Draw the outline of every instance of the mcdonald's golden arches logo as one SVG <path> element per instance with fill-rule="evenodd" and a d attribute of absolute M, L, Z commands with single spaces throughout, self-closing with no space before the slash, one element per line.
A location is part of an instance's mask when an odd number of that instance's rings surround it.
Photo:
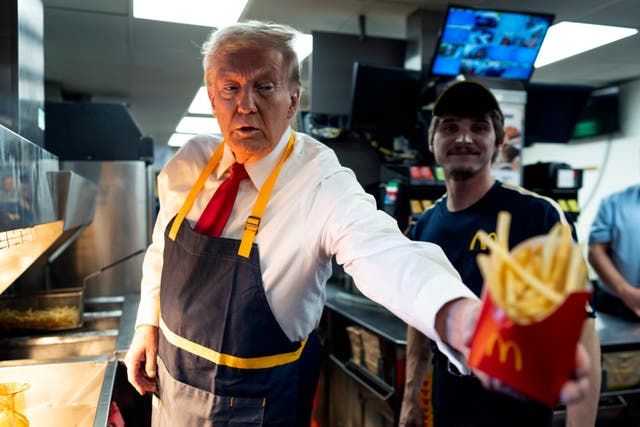
<path fill-rule="evenodd" d="M 494 349 L 497 345 L 498 351 L 498 358 L 500 363 L 506 364 L 509 352 L 511 349 L 513 354 L 514 366 L 517 372 L 522 371 L 522 354 L 518 344 L 510 340 L 505 342 L 502 336 L 498 332 L 494 332 L 490 337 L 487 344 L 486 351 L 487 356 L 491 357 L 494 353 Z"/>
<path fill-rule="evenodd" d="M 479 239 L 479 235 L 481 231 L 482 230 L 478 230 L 475 234 L 469 246 L 470 251 L 474 250 L 476 244 Z M 487 235 L 495 241 L 497 238 L 496 232 L 492 232 L 487 234 Z M 483 250 L 487 250 L 487 248 L 486 244 L 482 241 L 480 241 L 480 249 Z"/>

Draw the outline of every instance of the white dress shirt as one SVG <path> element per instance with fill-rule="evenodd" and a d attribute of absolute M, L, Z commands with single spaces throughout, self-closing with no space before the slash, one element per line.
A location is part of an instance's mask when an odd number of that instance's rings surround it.
<path fill-rule="evenodd" d="M 351 170 L 341 166 L 333 150 L 305 134 L 296 133 L 294 150 L 283 166 L 265 210 L 255 241 L 259 249 L 263 283 L 270 307 L 281 328 L 292 341 L 303 340 L 318 325 L 325 302 L 325 284 L 331 274 L 331 257 L 335 255 L 337 261 L 353 279 L 361 292 L 442 345 L 435 331 L 435 314 L 447 302 L 460 297 L 476 298 L 461 282 L 458 274 L 439 247 L 429 243 L 411 241 L 400 233 L 395 219 L 376 209 L 375 200 L 363 190 Z M 193 184 L 220 142 L 220 138 L 204 135 L 193 138 L 170 160 L 158 177 L 160 209 L 153 233 L 153 240 L 145 255 L 141 288 L 141 298 L 136 325 L 159 325 L 158 303 L 161 273 L 163 265 L 164 232 L 171 219 L 177 214 Z M 238 195 L 228 222 L 221 237 L 241 239 L 245 221 L 253 207 L 259 190 L 281 157 L 292 131 L 288 129 L 272 152 L 260 161 L 245 164 L 250 179 L 241 181 Z M 224 154 L 218 166 L 209 177 L 186 218 L 194 226 L 216 189 L 229 174 L 228 169 L 235 160 L 229 148 L 225 146 Z"/>

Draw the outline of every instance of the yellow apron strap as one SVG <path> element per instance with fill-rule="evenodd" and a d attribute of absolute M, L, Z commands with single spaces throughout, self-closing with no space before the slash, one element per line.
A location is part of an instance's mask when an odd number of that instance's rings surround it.
<path fill-rule="evenodd" d="M 228 354 L 220 353 L 202 345 L 189 340 L 171 331 L 161 317 L 159 327 L 167 341 L 173 345 L 186 351 L 217 364 L 239 369 L 265 369 L 290 363 L 299 359 L 307 341 L 306 339 L 302 341 L 300 347 L 296 350 L 292 352 L 261 357 L 245 358 L 233 356 Z"/>
<path fill-rule="evenodd" d="M 244 232 L 238 252 L 238 255 L 248 259 L 255 236 L 258 230 L 262 215 L 264 211 L 282 166 L 293 150 L 295 137 L 295 133 L 292 130 L 286 149 L 275 168 L 262 186 L 251 214 L 247 219 Z M 209 176 L 218 165 L 223 155 L 224 147 L 224 140 L 216 150 L 211 157 L 187 196 L 172 225 L 169 235 L 170 240 L 175 240 L 179 228 Z"/>
<path fill-rule="evenodd" d="M 259 193 L 255 204 L 250 216 L 247 219 L 241 243 L 238 251 L 238 255 L 248 259 L 250 255 L 251 248 L 260 224 L 262 215 L 265 209 L 270 196 L 282 166 L 293 150 L 295 135 L 292 130 L 286 149 L 279 162 L 273 171 L 264 183 Z"/>
<path fill-rule="evenodd" d="M 218 165 L 223 155 L 224 149 L 224 140 L 216 150 L 211 157 L 195 183 L 191 189 L 176 218 L 173 223 L 169 234 L 169 238 L 175 241 L 176 236 L 180 226 L 187 214 L 190 210 L 196 198 L 203 186 L 209 176 Z"/>

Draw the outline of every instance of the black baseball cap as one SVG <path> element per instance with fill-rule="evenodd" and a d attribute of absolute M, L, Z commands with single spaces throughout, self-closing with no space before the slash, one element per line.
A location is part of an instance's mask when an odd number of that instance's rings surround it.
<path fill-rule="evenodd" d="M 433 112 L 433 116 L 441 116 L 445 114 L 451 114 L 463 116 L 475 116 L 485 114 L 497 109 L 502 115 L 502 112 L 496 99 L 491 90 L 481 83 L 468 80 L 456 82 L 447 87 L 438 97 L 434 103 Z"/>

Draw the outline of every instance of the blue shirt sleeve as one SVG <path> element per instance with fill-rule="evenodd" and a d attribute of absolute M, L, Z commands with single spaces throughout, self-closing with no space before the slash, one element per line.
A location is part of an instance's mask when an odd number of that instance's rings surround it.
<path fill-rule="evenodd" d="M 589 243 L 598 243 L 611 242 L 612 211 L 612 206 L 610 202 L 610 198 L 604 198 L 601 202 L 595 218 L 590 228 L 589 238 Z"/>

